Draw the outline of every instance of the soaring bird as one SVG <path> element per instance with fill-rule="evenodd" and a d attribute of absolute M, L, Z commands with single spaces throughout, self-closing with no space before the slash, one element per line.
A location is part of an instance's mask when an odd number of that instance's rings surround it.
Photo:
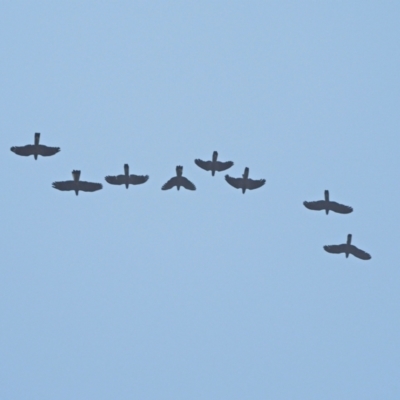
<path fill-rule="evenodd" d="M 63 191 L 71 191 L 71 190 L 75 191 L 75 194 L 78 195 L 80 191 L 89 192 L 93 192 L 102 189 L 102 184 L 98 183 L 84 181 L 80 181 L 80 175 L 81 171 L 77 170 L 72 171 L 73 180 L 63 181 L 53 183 L 53 188 Z"/>
<path fill-rule="evenodd" d="M 353 208 L 333 201 L 329 201 L 329 191 L 325 189 L 324 194 L 325 199 L 317 201 L 310 202 L 304 201 L 303 203 L 305 207 L 311 210 L 317 210 L 315 211 L 325 210 L 327 216 L 330 210 L 337 213 L 346 214 L 353 212 Z"/>
<path fill-rule="evenodd" d="M 324 246 L 324 250 L 330 253 L 336 254 L 345 253 L 346 257 L 347 259 L 350 253 L 351 254 L 358 258 L 362 259 L 363 260 L 367 260 L 371 259 L 371 255 L 351 244 L 352 235 L 348 233 L 347 238 L 347 243 L 338 245 L 332 245 Z"/>
<path fill-rule="evenodd" d="M 194 184 L 189 180 L 186 177 L 182 176 L 183 167 L 181 166 L 177 166 L 176 169 L 176 176 L 167 181 L 162 187 L 162 190 L 168 190 L 176 186 L 179 191 L 181 186 L 189 190 L 196 190 L 196 188 Z"/>
<path fill-rule="evenodd" d="M 242 176 L 242 178 L 235 178 L 231 177 L 228 175 L 225 176 L 226 181 L 233 187 L 238 189 L 242 189 L 242 193 L 244 194 L 246 190 L 247 189 L 251 190 L 259 188 L 264 185 L 266 181 L 265 179 L 255 180 L 248 178 L 249 174 L 249 169 L 250 168 L 246 167 Z"/>
<path fill-rule="evenodd" d="M 27 156 L 34 155 L 34 159 L 37 160 L 38 155 L 45 156 L 52 156 L 60 151 L 60 147 L 50 147 L 43 145 L 39 144 L 40 137 L 40 133 L 35 133 L 34 140 L 34 145 L 17 146 L 13 146 L 10 150 L 16 154 L 22 156 Z"/>
<path fill-rule="evenodd" d="M 148 174 L 144 176 L 135 175 L 133 174 L 129 175 L 129 166 L 128 164 L 124 164 L 124 170 L 125 174 L 123 175 L 111 176 L 106 176 L 105 179 L 109 184 L 117 185 L 121 185 L 125 184 L 126 188 L 127 189 L 128 189 L 130 184 L 132 185 L 136 185 L 145 183 L 149 178 Z"/>
<path fill-rule="evenodd" d="M 212 176 L 214 176 L 216 171 L 219 172 L 228 169 L 234 165 L 235 164 L 231 161 L 223 162 L 217 161 L 218 156 L 218 152 L 214 151 L 212 156 L 212 160 L 210 161 L 204 161 L 199 159 L 195 159 L 195 163 L 201 168 L 207 171 L 211 170 L 212 174 Z"/>

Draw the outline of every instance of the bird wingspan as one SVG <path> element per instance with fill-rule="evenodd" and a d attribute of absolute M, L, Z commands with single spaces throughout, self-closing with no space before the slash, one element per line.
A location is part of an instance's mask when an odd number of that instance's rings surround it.
<path fill-rule="evenodd" d="M 189 180 L 185 177 L 181 177 L 181 187 L 182 185 L 185 189 L 192 190 L 196 190 L 196 188 L 194 184 Z"/>
<path fill-rule="evenodd" d="M 371 259 L 371 255 L 364 251 L 360 249 L 353 245 L 351 245 L 350 248 L 350 253 L 356 257 L 361 259 L 363 260 L 367 260 Z"/>
<path fill-rule="evenodd" d="M 129 183 L 133 185 L 136 185 L 145 183 L 149 178 L 149 176 L 148 175 L 144 176 L 141 176 L 132 174 L 132 175 L 129 176 Z"/>
<path fill-rule="evenodd" d="M 319 211 L 325 209 L 325 201 L 321 200 L 319 201 L 314 201 L 310 202 L 304 201 L 303 204 L 305 207 L 311 210 L 315 210 Z"/>
<path fill-rule="evenodd" d="M 207 171 L 210 171 L 212 166 L 212 162 L 210 161 L 204 161 L 200 159 L 195 159 L 195 161 L 196 165 L 203 169 Z"/>
<path fill-rule="evenodd" d="M 248 179 L 248 189 L 252 190 L 255 189 L 259 188 L 265 184 L 267 180 L 263 179 L 258 180 Z"/>
<path fill-rule="evenodd" d="M 241 178 L 236 178 L 230 177 L 228 174 L 227 176 L 226 174 L 225 179 L 229 184 L 235 188 L 239 189 L 243 187 L 243 179 Z"/>
<path fill-rule="evenodd" d="M 29 156 L 34 154 L 34 147 L 36 146 L 31 145 L 28 145 L 24 146 L 12 146 L 10 150 L 16 154 L 22 156 Z"/>
<path fill-rule="evenodd" d="M 93 192 L 102 189 L 102 184 L 98 183 L 83 181 L 79 181 L 78 184 L 78 188 L 80 191 L 91 192 Z"/>
<path fill-rule="evenodd" d="M 74 181 L 68 180 L 70 181 L 65 181 L 53 182 L 52 187 L 53 185 L 53 188 L 63 191 L 67 191 L 74 190 L 75 188 Z"/>
<path fill-rule="evenodd" d="M 116 176 L 106 176 L 105 179 L 109 184 L 118 185 L 126 184 L 125 183 L 125 175 L 120 175 Z"/>
<path fill-rule="evenodd" d="M 161 189 L 164 190 L 168 190 L 176 186 L 177 182 L 177 177 L 173 177 L 164 184 Z"/>
<path fill-rule="evenodd" d="M 224 162 L 216 161 L 216 171 L 218 171 L 220 172 L 228 169 L 234 165 L 235 164 L 231 161 Z"/>
<path fill-rule="evenodd" d="M 346 214 L 351 213 L 353 210 L 353 208 L 333 201 L 330 201 L 329 204 L 329 209 L 337 213 Z"/>
<path fill-rule="evenodd" d="M 346 246 L 345 244 L 342 244 L 338 245 L 328 245 L 323 247 L 325 251 L 330 252 L 328 253 L 338 254 L 346 252 Z"/>
<path fill-rule="evenodd" d="M 51 156 L 59 152 L 61 148 L 57 147 L 51 147 L 43 145 L 38 145 L 37 148 L 38 154 L 42 156 Z"/>

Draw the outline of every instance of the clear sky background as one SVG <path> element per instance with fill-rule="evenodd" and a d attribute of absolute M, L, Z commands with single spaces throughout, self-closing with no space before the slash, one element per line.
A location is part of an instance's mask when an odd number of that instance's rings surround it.
<path fill-rule="evenodd" d="M 400 203 L 399 176 L 400 4 L 396 2 L 169 1 L 81 2 L 4 1 L 0 7 L 1 169 L 0 399 L 241 399 L 400 399 L 399 247 Z M 193 164 L 194 158 L 209 159 L 216 149 L 222 160 L 236 163 L 227 173 L 238 178 L 248 166 L 251 178 L 267 180 L 265 187 L 243 194 L 226 183 L 222 172 L 213 177 Z M 103 190 L 93 193 L 60 192 L 50 187 L 53 181 L 70 179 L 73 168 L 82 170 L 81 179 L 104 183 Z M 33 143 L 34 132 L 41 132 L 41 143 L 61 147 L 61 153 L 49 158 L 18 157 L 9 150 L 11 146 Z M 355 208 L 351 215 L 317 213 L 305 209 L 301 202 L 321 199 L 328 188 L 333 199 Z M 129 163 L 132 173 L 150 175 L 148 183 L 127 189 L 106 184 L 103 177 L 123 173 L 123 163 Z M 351 232 L 354 244 L 373 255 L 370 261 L 325 253 L 322 245 L 343 243 Z M 195 192 L 159 189 L 174 173 L 177 164 L 197 187 Z"/>

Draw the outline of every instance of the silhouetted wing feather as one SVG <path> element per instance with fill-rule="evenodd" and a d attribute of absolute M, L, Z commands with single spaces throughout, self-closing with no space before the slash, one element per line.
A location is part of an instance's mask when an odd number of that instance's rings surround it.
<path fill-rule="evenodd" d="M 22 156 L 29 156 L 33 154 L 34 154 L 34 146 L 32 145 L 28 145 L 24 146 L 12 146 L 10 150 L 16 154 Z"/>
<path fill-rule="evenodd" d="M 340 244 L 342 245 L 330 245 L 324 246 L 324 250 L 330 253 L 337 254 L 344 253 L 346 250 L 346 245 L 344 244 Z"/>
<path fill-rule="evenodd" d="M 59 152 L 61 148 L 57 147 L 50 147 L 43 145 L 38 145 L 38 154 L 42 156 L 51 156 Z"/>
<path fill-rule="evenodd" d="M 230 177 L 228 174 L 227 176 L 226 174 L 225 179 L 229 184 L 235 188 L 239 189 L 243 187 L 243 179 L 241 178 L 236 178 Z"/>
<path fill-rule="evenodd" d="M 162 190 L 168 190 L 174 187 L 175 186 L 176 186 L 177 181 L 177 177 L 173 177 L 162 186 Z"/>
<path fill-rule="evenodd" d="M 80 191 L 91 192 L 93 192 L 102 189 L 102 184 L 98 183 L 83 181 L 79 181 L 79 183 L 78 187 Z"/>
<path fill-rule="evenodd" d="M 363 260 L 367 260 L 371 259 L 371 255 L 353 245 L 351 245 L 350 248 L 350 253 L 356 257 L 361 259 Z"/>
<path fill-rule="evenodd" d="M 205 161 L 198 159 L 195 160 L 196 165 L 197 165 L 201 168 L 207 171 L 209 171 L 211 170 L 212 162 L 210 161 Z"/>
<path fill-rule="evenodd" d="M 109 184 L 118 185 L 126 184 L 125 183 L 125 175 L 120 175 L 116 176 L 106 176 L 105 179 Z"/>
<path fill-rule="evenodd" d="M 220 172 L 228 169 L 234 165 L 235 164 L 231 161 L 225 162 L 221 162 L 217 161 L 216 164 L 216 171 L 218 171 Z"/>
<path fill-rule="evenodd" d="M 263 179 L 258 180 L 248 179 L 248 189 L 252 190 L 255 189 L 259 188 L 265 184 L 267 180 Z"/>
<path fill-rule="evenodd" d="M 305 207 L 311 210 L 315 210 L 319 211 L 325 209 L 325 201 L 321 200 L 320 201 L 316 201 L 310 202 L 304 201 L 303 203 Z"/>
<path fill-rule="evenodd" d="M 185 177 L 181 177 L 181 187 L 182 185 L 185 189 L 192 190 L 196 190 L 196 188 L 194 184 L 189 180 Z"/>
<path fill-rule="evenodd" d="M 52 187 L 53 185 L 53 188 L 63 191 L 67 191 L 74 190 L 75 188 L 74 181 L 70 181 L 65 181 L 53 182 Z"/>
<path fill-rule="evenodd" d="M 346 214 L 351 213 L 353 210 L 353 208 L 333 201 L 330 201 L 329 206 L 330 210 L 331 210 L 337 213 Z"/>
<path fill-rule="evenodd" d="M 129 176 L 129 183 L 135 185 L 142 184 L 146 182 L 149 178 L 149 176 L 143 176 L 133 175 L 133 174 Z"/>

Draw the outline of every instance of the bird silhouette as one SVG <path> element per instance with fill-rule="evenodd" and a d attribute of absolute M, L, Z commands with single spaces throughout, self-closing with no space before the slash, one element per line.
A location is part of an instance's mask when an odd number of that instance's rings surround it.
<path fill-rule="evenodd" d="M 63 191 L 75 191 L 75 194 L 78 195 L 80 191 L 89 192 L 93 192 L 102 189 L 102 184 L 98 183 L 84 181 L 80 181 L 80 175 L 81 171 L 77 170 L 72 171 L 73 180 L 55 182 L 52 184 L 53 188 Z"/>
<path fill-rule="evenodd" d="M 17 146 L 13 146 L 10 150 L 16 154 L 22 156 L 27 156 L 34 155 L 34 159 L 37 161 L 38 155 L 45 156 L 52 156 L 60 151 L 60 147 L 51 147 L 39 144 L 40 138 L 40 133 L 35 133 L 34 138 L 34 145 Z"/>
<path fill-rule="evenodd" d="M 145 183 L 149 178 L 148 174 L 147 176 L 139 175 L 135 175 L 133 174 L 129 175 L 129 166 L 128 164 L 124 164 L 124 175 L 110 176 L 106 176 L 105 179 L 109 184 L 118 185 L 125 185 L 126 189 L 128 189 L 130 184 L 133 185 L 137 185 Z"/>
<path fill-rule="evenodd" d="M 352 212 L 354 208 L 329 200 L 329 191 L 325 189 L 324 194 L 324 200 L 314 201 L 310 202 L 304 201 L 303 203 L 305 207 L 311 210 L 317 210 L 315 211 L 325 210 L 326 216 L 331 211 L 342 214 L 347 214 Z"/>
<path fill-rule="evenodd" d="M 192 190 L 196 190 L 196 188 L 194 184 L 189 180 L 186 177 L 182 176 L 183 168 L 182 166 L 177 166 L 176 169 L 176 176 L 167 181 L 162 187 L 162 190 L 168 190 L 176 186 L 178 191 L 179 189 L 180 191 L 180 187 L 184 187 L 185 189 Z"/>
<path fill-rule="evenodd" d="M 323 247 L 325 251 L 335 254 L 345 253 L 346 257 L 347 259 L 350 253 L 351 254 L 358 258 L 363 260 L 367 260 L 371 259 L 371 255 L 351 244 L 352 236 L 353 235 L 349 234 L 347 236 L 347 241 L 345 244 L 335 245 L 328 245 Z"/>
<path fill-rule="evenodd" d="M 242 189 L 242 193 L 244 194 L 246 190 L 247 189 L 251 190 L 259 188 L 264 185 L 266 181 L 265 179 L 255 180 L 248 178 L 249 174 L 249 169 L 250 168 L 246 167 L 242 176 L 242 178 L 235 178 L 231 177 L 228 175 L 225 176 L 225 180 L 233 187 L 238 189 Z"/>
<path fill-rule="evenodd" d="M 216 171 L 219 172 L 228 169 L 234 165 L 235 164 L 231 161 L 223 162 L 217 161 L 218 156 L 218 152 L 214 151 L 212 156 L 212 160 L 210 161 L 204 161 L 200 159 L 195 159 L 195 161 L 196 165 L 203 169 L 207 171 L 211 171 L 212 172 L 212 176 L 214 176 Z"/>

